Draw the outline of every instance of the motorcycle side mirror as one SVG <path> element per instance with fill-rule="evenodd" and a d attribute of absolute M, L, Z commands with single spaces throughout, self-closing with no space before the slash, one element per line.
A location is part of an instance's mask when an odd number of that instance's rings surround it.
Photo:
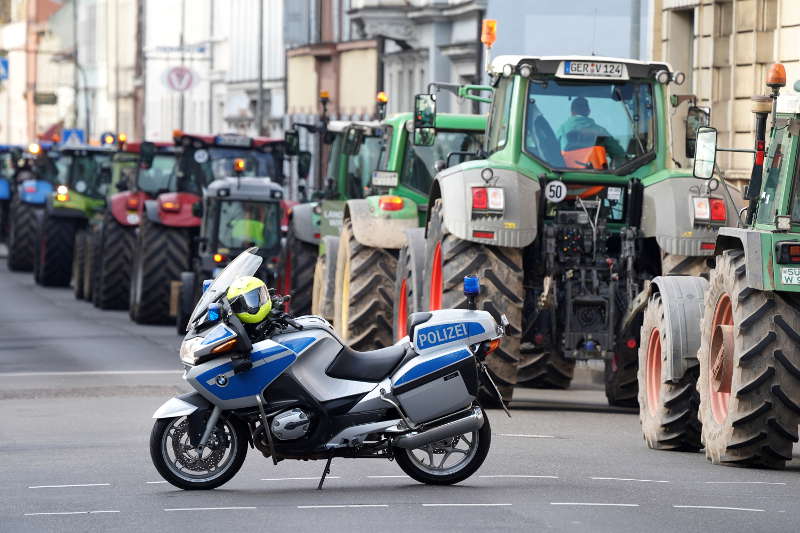
<path fill-rule="evenodd" d="M 693 173 L 695 177 L 703 179 L 710 179 L 714 173 L 717 147 L 717 129 L 709 127 L 701 127 L 697 129 L 696 142 L 696 152 L 694 162 Z"/>
<path fill-rule="evenodd" d="M 695 158 L 697 133 L 699 128 L 708 126 L 710 122 L 710 110 L 707 108 L 693 106 L 688 109 L 686 120 L 685 154 L 687 158 Z"/>

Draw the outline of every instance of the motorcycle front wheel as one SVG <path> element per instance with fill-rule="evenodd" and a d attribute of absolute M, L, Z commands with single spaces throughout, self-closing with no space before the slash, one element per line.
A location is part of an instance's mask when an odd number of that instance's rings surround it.
<path fill-rule="evenodd" d="M 220 419 L 211 434 L 205 447 L 198 449 L 190 444 L 188 430 L 188 419 L 186 416 L 156 420 L 150 438 L 150 451 L 153 464 L 164 479 L 176 487 L 186 490 L 207 490 L 217 488 L 231 479 L 241 467 L 247 452 L 247 439 L 238 426 L 228 419 Z"/>
<path fill-rule="evenodd" d="M 416 449 L 394 448 L 394 456 L 401 469 L 409 476 L 419 482 L 434 485 L 451 485 L 462 481 L 474 474 L 484 461 L 488 453 L 491 442 L 491 430 L 489 421 L 484 412 L 484 424 L 479 430 L 441 440 Z"/>

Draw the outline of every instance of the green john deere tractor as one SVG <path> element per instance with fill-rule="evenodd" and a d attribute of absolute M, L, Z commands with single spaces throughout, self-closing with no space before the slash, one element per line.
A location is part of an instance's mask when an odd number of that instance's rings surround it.
<path fill-rule="evenodd" d="M 377 167 L 370 179 L 368 196 L 348 200 L 344 206 L 341 230 L 337 243 L 331 242 L 326 251 L 338 244 L 335 265 L 334 325 L 342 338 L 356 349 L 362 350 L 389 346 L 406 334 L 406 318 L 408 314 L 422 309 L 419 299 L 422 278 L 420 245 L 424 238 L 420 226 L 424 223 L 430 187 L 436 170 L 446 167 L 452 155 L 460 160 L 475 156 L 481 145 L 487 118 L 477 115 L 441 114 L 435 120 L 436 129 L 423 143 L 413 144 L 411 135 L 412 113 L 401 113 L 382 121 L 380 129 L 381 139 Z M 362 143 L 361 132 L 355 129 L 343 140 L 345 153 L 357 153 Z M 403 294 L 400 305 L 399 321 L 394 320 L 399 294 Z M 322 278 L 324 287 L 333 281 L 329 275 Z M 397 282 L 399 268 L 402 280 Z M 398 268 L 398 255 L 402 263 Z"/>
<path fill-rule="evenodd" d="M 650 448 L 666 450 L 698 450 L 704 446 L 707 459 L 717 464 L 780 468 L 790 461 L 800 419 L 800 196 L 798 154 L 800 150 L 800 96 L 779 94 L 786 77 L 782 64 L 773 65 L 766 79 L 771 95 L 752 97 L 756 136 L 754 151 L 716 148 L 716 129 L 705 127 L 698 130 L 694 174 L 712 185 L 717 151 L 748 151 L 756 155 L 745 199 L 750 201 L 738 227 L 721 228 L 714 244 L 713 266 L 707 277 L 660 277 L 653 280 L 641 333 L 639 391 L 640 415 L 645 441 Z M 713 208 L 689 190 L 693 219 L 705 218 Z M 770 112 L 769 145 L 766 149 L 767 124 Z"/>
<path fill-rule="evenodd" d="M 57 163 L 59 170 L 59 184 L 51 195 L 39 220 L 34 257 L 34 276 L 37 283 L 46 286 L 69 286 L 72 276 L 74 259 L 83 257 L 74 253 L 75 235 L 87 226 L 89 220 L 105 207 L 105 199 L 111 183 L 111 160 L 114 150 L 108 147 L 74 146 L 61 147 Z"/>
<path fill-rule="evenodd" d="M 674 163 L 670 140 L 668 84 L 682 82 L 685 76 L 664 63 L 607 58 L 499 56 L 488 65 L 493 94 L 482 158 L 442 170 L 432 181 L 428 201 L 423 292 L 427 309 L 454 307 L 461 304 L 460 280 L 466 273 L 479 275 L 483 286 L 478 306 L 494 313 L 505 313 L 510 322 L 503 345 L 486 360 L 508 401 L 516 384 L 548 388 L 568 388 L 576 361 L 593 361 L 605 366 L 606 396 L 613 405 L 635 405 L 637 394 L 636 368 L 640 326 L 646 298 L 639 295 L 650 279 L 663 273 L 699 273 L 710 255 L 718 228 L 736 220 L 737 208 L 727 185 L 713 190 Z M 429 117 L 436 117 L 434 94 L 417 96 L 415 128 L 422 132 L 436 127 Z M 705 221 L 690 218 L 690 190 L 715 206 Z M 709 115 L 695 106 L 687 118 L 703 125 Z M 458 93 L 473 98 L 484 88 L 464 86 Z"/>

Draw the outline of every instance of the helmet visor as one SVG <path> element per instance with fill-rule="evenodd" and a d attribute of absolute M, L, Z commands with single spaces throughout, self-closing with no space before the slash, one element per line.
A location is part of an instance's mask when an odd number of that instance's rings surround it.
<path fill-rule="evenodd" d="M 258 313 L 262 305 L 266 303 L 269 297 L 266 287 L 262 285 L 238 296 L 230 302 L 232 311 L 237 314 L 243 313 L 252 314 Z"/>

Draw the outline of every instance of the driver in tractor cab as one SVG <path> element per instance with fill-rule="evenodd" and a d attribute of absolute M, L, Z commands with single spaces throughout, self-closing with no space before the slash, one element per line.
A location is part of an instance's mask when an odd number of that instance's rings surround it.
<path fill-rule="evenodd" d="M 243 246 L 263 246 L 265 243 L 264 235 L 265 231 L 264 218 L 265 220 L 264 206 L 251 203 L 237 203 L 231 205 L 239 208 L 239 213 L 232 218 L 228 225 L 231 239 L 226 239 L 225 242 L 236 242 L 243 243 Z"/>
<path fill-rule="evenodd" d="M 603 127 L 598 124 L 589 116 L 591 112 L 587 98 L 577 97 L 571 102 L 571 115 L 556 132 L 561 144 L 562 155 L 566 166 L 572 168 L 582 168 L 601 169 L 608 168 L 608 161 L 607 156 L 624 159 L 626 152 L 615 138 Z"/>

